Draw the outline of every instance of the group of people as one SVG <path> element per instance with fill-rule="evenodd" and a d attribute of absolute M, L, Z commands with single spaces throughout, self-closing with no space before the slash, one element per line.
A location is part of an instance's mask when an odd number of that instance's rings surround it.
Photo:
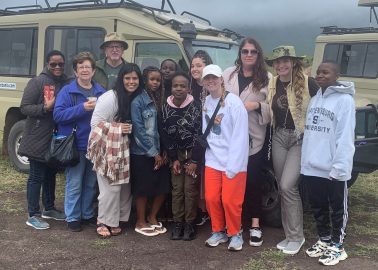
<path fill-rule="evenodd" d="M 71 231 L 80 231 L 83 225 L 96 225 L 99 237 L 111 237 L 122 233 L 121 223 L 128 221 L 134 200 L 136 211 L 135 232 L 149 237 L 166 233 L 167 229 L 157 216 L 168 194 L 172 196 L 173 227 L 169 239 L 190 241 L 196 237 L 195 221 L 199 208 L 210 215 L 212 234 L 205 242 L 210 248 L 229 241 L 228 250 L 241 251 L 243 244 L 242 216 L 248 220 L 250 246 L 262 246 L 264 233 L 261 228 L 263 175 L 262 168 L 267 159 L 272 159 L 274 171 L 279 184 L 282 220 L 285 237 L 276 247 L 286 254 L 297 254 L 304 243 L 302 203 L 298 187 L 301 178 L 310 190 L 310 201 L 317 227 L 319 240 L 305 252 L 311 257 L 319 257 L 319 262 L 325 265 L 333 265 L 347 258 L 343 245 L 347 220 L 347 182 L 351 177 L 354 148 L 355 111 L 353 97 L 355 91 L 353 83 L 338 80 L 339 65 L 331 61 L 323 61 L 317 69 L 316 79 L 306 76 L 301 59 L 292 46 L 280 46 L 274 49 L 271 57 L 266 59 L 259 43 L 252 38 L 245 38 L 240 44 L 235 65 L 222 71 L 202 49 L 192 56 L 189 75 L 183 72 L 173 59 L 165 59 L 159 67 L 150 66 L 141 71 L 137 65 L 123 60 L 122 55 L 129 45 L 115 33 L 109 33 L 102 44 L 106 58 L 96 62 L 89 52 L 81 52 L 73 60 L 75 79 L 70 81 L 64 74 L 64 57 L 60 51 L 48 52 L 45 70 L 27 84 L 21 104 L 21 111 L 28 117 L 18 153 L 29 157 L 30 167 L 27 190 L 29 216 L 26 224 L 37 229 L 47 229 L 50 225 L 40 217 L 66 221 Z M 54 130 L 59 134 L 67 136 L 75 130 L 76 147 L 80 154 L 80 163 L 65 169 L 66 182 L 64 213 L 56 209 L 54 203 L 55 177 L 57 170 L 48 166 L 43 160 Z M 93 210 L 98 183 L 98 216 Z M 44 211 L 40 212 L 39 201 L 41 186 Z M 268 72 L 266 64 L 273 67 L 276 77 Z M 52 91 L 51 95 L 46 94 L 46 89 Z"/>

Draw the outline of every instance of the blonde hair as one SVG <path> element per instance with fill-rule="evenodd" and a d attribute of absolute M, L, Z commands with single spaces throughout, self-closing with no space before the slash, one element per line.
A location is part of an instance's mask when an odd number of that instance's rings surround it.
<path fill-rule="evenodd" d="M 207 89 L 204 87 L 203 86 L 203 90 L 201 94 L 202 111 L 206 112 L 207 110 L 206 106 L 205 108 L 205 103 L 207 95 L 209 94 Z M 220 103 L 221 107 L 223 107 L 225 106 L 225 102 L 226 92 L 225 85 L 223 80 L 222 78 L 221 90 L 222 88 L 222 93 L 220 99 Z"/>
<path fill-rule="evenodd" d="M 293 66 L 291 77 L 291 90 L 293 90 L 295 95 L 295 100 L 296 112 L 297 116 L 301 116 L 302 111 L 303 95 L 303 91 L 305 88 L 305 79 L 303 65 L 302 61 L 298 59 L 294 59 L 292 60 Z"/>

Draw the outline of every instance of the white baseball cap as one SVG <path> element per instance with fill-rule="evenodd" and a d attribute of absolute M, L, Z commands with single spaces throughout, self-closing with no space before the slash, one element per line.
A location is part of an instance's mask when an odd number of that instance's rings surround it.
<path fill-rule="evenodd" d="M 214 64 L 210 64 L 210 65 L 205 66 L 202 73 L 202 79 L 203 79 L 208 75 L 213 75 L 219 78 L 220 77 L 222 76 L 222 70 L 219 66 Z"/>

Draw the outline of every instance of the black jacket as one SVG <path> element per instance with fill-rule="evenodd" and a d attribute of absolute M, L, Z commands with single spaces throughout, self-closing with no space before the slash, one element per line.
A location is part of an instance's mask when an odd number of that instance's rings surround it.
<path fill-rule="evenodd" d="M 55 89 L 55 97 L 64 84 L 67 83 L 67 78 L 64 74 L 62 77 L 56 77 L 51 74 L 46 67 L 45 67 L 39 76 L 35 77 L 29 81 L 24 91 L 20 107 L 22 113 L 27 116 L 26 123 L 24 131 L 18 152 L 19 154 L 34 160 L 44 161 L 44 157 L 49 145 L 55 125 L 53 118 L 53 112 L 49 111 L 45 112 L 43 108 L 44 104 L 44 85 L 53 86 Z"/>

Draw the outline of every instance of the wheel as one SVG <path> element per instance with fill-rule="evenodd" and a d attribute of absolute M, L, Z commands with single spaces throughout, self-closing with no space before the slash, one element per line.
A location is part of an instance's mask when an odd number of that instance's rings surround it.
<path fill-rule="evenodd" d="M 27 157 L 21 156 L 17 154 L 24 129 L 25 125 L 25 120 L 22 120 L 17 122 L 12 126 L 8 138 L 8 153 L 10 161 L 17 171 L 27 173 L 29 170 L 29 162 Z"/>
<path fill-rule="evenodd" d="M 272 169 L 266 167 L 263 171 L 263 175 L 265 176 L 264 183 L 262 187 L 262 219 L 264 223 L 269 226 L 276 227 L 282 227 L 281 216 L 280 196 L 279 194 L 277 181 Z"/>
<path fill-rule="evenodd" d="M 351 179 L 348 181 L 347 182 L 347 187 L 349 188 L 354 184 L 358 177 L 359 173 L 357 172 L 352 171 Z"/>

